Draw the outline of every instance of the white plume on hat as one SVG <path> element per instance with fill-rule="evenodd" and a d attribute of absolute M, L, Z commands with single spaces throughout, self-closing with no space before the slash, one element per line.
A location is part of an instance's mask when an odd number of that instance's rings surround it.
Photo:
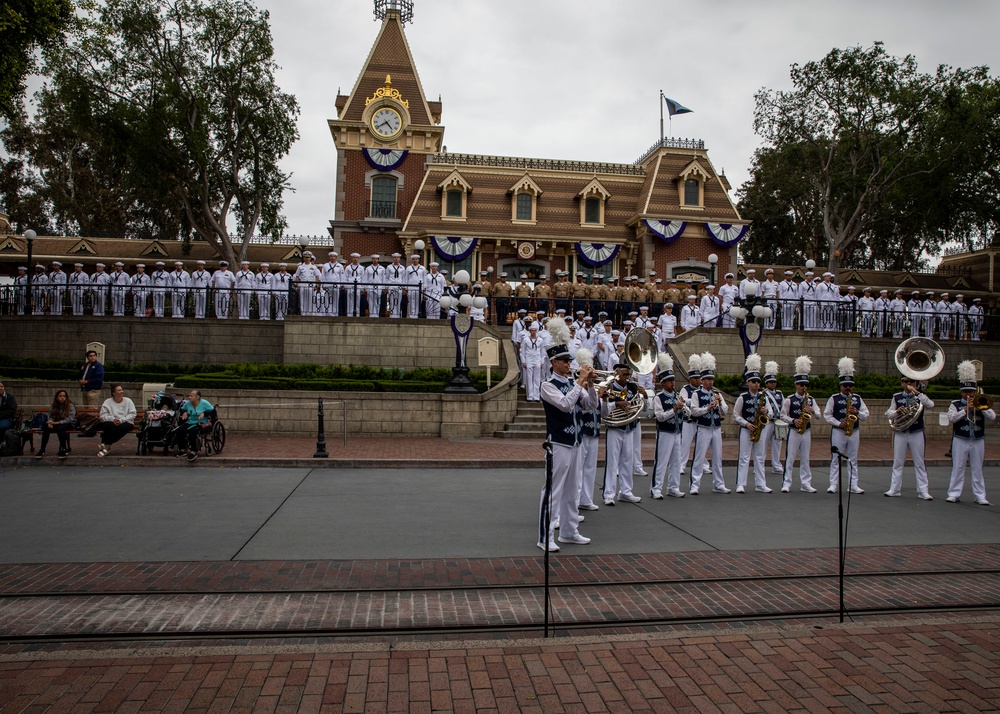
<path fill-rule="evenodd" d="M 803 355 L 796 358 L 795 363 L 795 372 L 798 374 L 809 374 L 811 370 L 812 364 L 810 357 Z"/>
<path fill-rule="evenodd" d="M 576 359 L 577 363 L 582 367 L 586 366 L 590 367 L 594 367 L 594 357 L 593 353 L 590 349 L 581 347 L 577 350 Z"/>
<path fill-rule="evenodd" d="M 959 363 L 957 367 L 958 378 L 960 382 L 976 382 L 977 372 L 975 364 L 972 361 L 966 360 Z"/>
<path fill-rule="evenodd" d="M 570 334 L 568 326 L 563 321 L 555 320 L 549 323 L 548 330 L 551 336 L 553 345 L 565 345 L 569 343 L 570 339 Z"/>
<path fill-rule="evenodd" d="M 702 358 L 700 354 L 695 353 L 688 356 L 688 370 L 700 372 L 703 366 Z"/>
<path fill-rule="evenodd" d="M 838 372 L 839 376 L 853 376 L 855 367 L 854 360 L 849 357 L 842 357 L 838 362 Z"/>
<path fill-rule="evenodd" d="M 716 358 L 709 352 L 705 352 L 701 354 L 701 365 L 702 371 L 710 371 L 714 373 L 716 369 Z"/>
<path fill-rule="evenodd" d="M 748 372 L 759 372 L 761 367 L 762 360 L 759 354 L 753 353 L 748 355 L 745 361 L 745 367 Z"/>
<path fill-rule="evenodd" d="M 779 364 L 774 361 L 768 361 L 764 366 L 765 374 L 769 375 L 773 375 L 777 376 L 779 372 Z"/>
<path fill-rule="evenodd" d="M 657 358 L 657 372 L 673 371 L 674 363 L 672 357 L 665 352 L 661 352 Z"/>

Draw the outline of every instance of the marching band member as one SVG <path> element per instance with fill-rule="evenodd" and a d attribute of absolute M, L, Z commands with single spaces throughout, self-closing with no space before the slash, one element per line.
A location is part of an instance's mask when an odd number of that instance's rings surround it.
<path fill-rule="evenodd" d="M 691 416 L 690 408 L 697 403 L 696 394 L 701 385 L 701 370 L 702 366 L 700 354 L 695 353 L 688 356 L 688 383 L 679 391 L 688 406 L 682 426 L 681 437 L 680 474 L 685 473 L 687 462 L 692 459 L 691 448 L 695 441 L 697 433 L 697 424 Z"/>
<path fill-rule="evenodd" d="M 933 339 L 935 332 L 935 328 L 936 302 L 934 298 L 935 292 L 931 291 L 926 293 L 925 298 L 922 303 L 921 309 L 923 320 L 923 335 L 928 338 Z"/>
<path fill-rule="evenodd" d="M 665 481 L 667 496 L 680 498 L 685 495 L 680 489 L 680 463 L 682 456 L 681 451 L 684 398 L 674 391 L 675 381 L 673 370 L 673 359 L 667 354 L 661 352 L 658 356 L 658 368 L 657 379 L 660 383 L 662 390 L 653 400 L 657 431 L 653 475 L 651 486 L 651 497 L 658 500 L 663 499 L 664 483 Z"/>
<path fill-rule="evenodd" d="M 848 357 L 842 357 L 838 363 L 840 393 L 831 396 L 824 407 L 824 418 L 833 428 L 831 434 L 831 443 L 840 453 L 833 453 L 831 460 L 829 493 L 837 493 L 840 474 L 840 457 L 846 458 L 851 493 L 858 494 L 865 493 L 858 485 L 858 467 L 857 463 L 861 423 L 868 419 L 870 410 L 859 395 L 853 394 L 854 380 L 853 381 L 854 360 Z"/>
<path fill-rule="evenodd" d="M 103 316 L 106 311 L 106 303 L 108 292 L 108 287 L 111 281 L 110 275 L 105 272 L 105 264 L 98 262 L 95 266 L 95 272 L 91 277 L 91 290 L 93 297 L 93 314 Z"/>
<path fill-rule="evenodd" d="M 633 476 L 644 477 L 649 475 L 644 469 L 642 449 L 642 418 L 635 420 L 635 427 L 632 431 Z M 637 383 L 644 392 L 644 394 L 651 395 L 654 393 L 654 373 L 636 374 L 635 378 Z M 653 328 L 651 326 L 647 331 L 652 332 Z"/>
<path fill-rule="evenodd" d="M 690 294 L 686 297 L 687 303 L 681 310 L 681 315 L 680 319 L 682 330 L 687 331 L 693 329 L 699 325 L 701 321 L 700 311 L 695 302 L 697 298 L 695 294 Z"/>
<path fill-rule="evenodd" d="M 383 291 L 383 284 L 385 281 L 385 270 L 384 266 L 380 265 L 380 257 L 376 254 L 371 255 L 371 263 L 365 269 L 365 281 L 367 285 L 367 296 L 369 312 L 369 317 L 376 318 L 381 317 L 381 298 Z"/>
<path fill-rule="evenodd" d="M 713 492 L 726 494 L 731 492 L 725 485 L 722 469 L 722 443 L 721 424 L 728 412 L 728 407 L 722 394 L 713 388 L 716 363 L 715 356 L 705 351 L 701 356 L 701 387 L 695 394 L 695 400 L 691 405 L 691 413 L 697 423 L 697 433 L 695 443 L 695 458 L 692 466 L 690 495 L 698 495 L 702 475 L 705 471 L 707 456 L 711 451 L 711 464 L 713 476 Z"/>
<path fill-rule="evenodd" d="M 581 408 L 581 445 L 582 449 L 580 487 L 578 502 L 578 510 L 593 511 L 599 510 L 599 506 L 595 504 L 593 499 L 595 488 L 601 419 L 601 407 L 599 401 L 595 401 L 592 407 L 586 408 Z M 576 354 L 576 361 L 581 369 L 585 367 L 594 368 L 594 354 L 586 348 L 580 348 Z"/>
<path fill-rule="evenodd" d="M 83 271 L 84 263 L 74 263 L 74 272 L 69 275 L 69 291 L 71 304 L 74 315 L 79 316 L 84 314 L 84 307 L 85 295 L 90 282 L 90 277 Z M 149 279 L 147 274 L 147 283 L 148 285 Z"/>
<path fill-rule="evenodd" d="M 873 337 L 875 333 L 876 301 L 871 296 L 873 290 L 869 287 L 865 287 L 863 291 L 863 296 L 858 299 L 857 306 L 860 317 L 860 329 L 861 337 L 866 338 Z"/>
<path fill-rule="evenodd" d="M 147 297 L 151 280 L 150 276 L 145 273 L 145 264 L 136 264 L 136 274 L 131 278 L 133 301 L 133 311 L 136 318 L 145 318 L 147 301 Z"/>
<path fill-rule="evenodd" d="M 212 274 L 211 283 L 215 293 L 215 311 L 217 319 L 228 319 L 231 291 L 235 283 L 235 276 L 229 268 L 229 262 L 222 259 L 219 263 L 219 268 Z"/>
<path fill-rule="evenodd" d="M 269 321 L 271 313 L 271 302 L 275 276 L 269 270 L 269 263 L 264 262 L 260 264 L 261 271 L 254 277 L 254 284 L 257 290 L 257 301 L 258 305 L 259 319 L 265 321 Z"/>
<path fill-rule="evenodd" d="M 786 493 L 790 491 L 793 479 L 792 472 L 796 457 L 799 458 L 800 490 L 807 493 L 815 493 L 816 489 L 811 485 L 810 453 L 811 449 L 811 430 L 812 420 L 816 415 L 816 402 L 808 393 L 809 375 L 811 368 L 811 359 L 807 356 L 796 357 L 794 378 L 796 393 L 783 401 L 780 418 L 790 425 L 781 493 Z"/>
<path fill-rule="evenodd" d="M 883 494 L 888 497 L 901 497 L 902 476 L 907 449 L 911 454 L 915 470 L 918 498 L 927 501 L 933 500 L 929 493 L 928 484 L 928 477 L 924 462 L 925 437 L 924 432 L 924 416 L 926 410 L 934 407 L 934 402 L 921 392 L 915 381 L 904 375 L 901 379 L 902 391 L 894 394 L 885 415 L 889 418 L 904 416 L 910 408 L 922 403 L 924 409 L 913 424 L 904 431 L 893 430 L 893 447 L 894 457 L 889 490 Z"/>
<path fill-rule="evenodd" d="M 769 330 L 775 328 L 779 306 L 777 302 L 778 294 L 778 284 L 774 279 L 774 270 L 768 267 L 765 271 L 765 280 L 760 286 L 761 296 L 767 300 L 766 304 L 770 307 L 772 311 L 770 316 L 764 320 L 764 328 Z"/>
<path fill-rule="evenodd" d="M 51 297 L 51 315 L 61 315 L 62 311 L 64 296 L 68 282 L 68 276 L 62 269 L 62 263 L 59 261 L 52 261 L 53 271 L 48 275 L 49 290 Z"/>
<path fill-rule="evenodd" d="M 781 454 L 782 442 L 775 438 L 775 424 L 782 407 L 785 398 L 781 391 L 777 389 L 777 376 L 779 372 L 779 366 L 777 362 L 769 361 L 764 365 L 765 373 L 763 377 L 764 387 L 764 396 L 768 401 L 774 416 L 767 424 L 761 438 L 765 444 L 764 460 L 766 464 L 766 451 L 770 447 L 771 457 L 772 473 L 779 474 L 783 473 Z"/>
<path fill-rule="evenodd" d="M 235 286 L 237 295 L 238 319 L 245 320 L 249 319 L 250 307 L 252 295 L 256 284 L 256 276 L 250 269 L 250 262 L 245 260 L 241 262 L 241 268 L 236 274 Z"/>
<path fill-rule="evenodd" d="M 968 310 L 968 318 L 970 327 L 972 341 L 980 341 L 980 336 L 981 330 L 984 320 L 984 311 L 981 305 L 982 298 L 977 297 L 973 299 L 973 304 Z"/>
<path fill-rule="evenodd" d="M 604 477 L 603 494 L 605 505 L 614 507 L 616 495 L 620 501 L 635 503 L 641 502 L 641 498 L 633 494 L 633 466 L 634 462 L 632 433 L 636 427 L 637 420 L 622 425 L 606 425 L 606 465 Z M 631 370 L 627 363 L 619 362 L 614 366 L 615 380 L 601 393 L 604 400 L 602 407 L 602 415 L 607 416 L 617 408 L 623 408 L 640 392 L 645 394 L 645 390 L 637 384 L 629 380 Z"/>
<path fill-rule="evenodd" d="M 755 477 L 755 491 L 769 493 L 773 490 L 766 485 L 766 472 L 764 464 L 764 455 L 765 443 L 763 439 L 764 424 L 760 423 L 761 418 L 769 420 L 773 418 L 774 413 L 769 402 L 761 390 L 761 357 L 757 354 L 751 354 L 745 359 L 747 391 L 740 394 L 733 408 L 733 420 L 741 427 L 739 433 L 739 453 L 737 473 L 737 493 L 745 493 L 750 462 L 752 458 Z M 760 434 L 755 442 L 752 438 L 759 430 Z"/>
<path fill-rule="evenodd" d="M 197 260 L 198 267 L 191 275 L 191 287 L 194 299 L 194 303 L 195 319 L 205 319 L 207 307 L 208 290 L 212 280 L 212 275 L 205 269 L 206 263 L 204 260 Z"/>
<path fill-rule="evenodd" d="M 182 261 L 175 261 L 175 270 L 170 274 L 168 282 L 172 290 L 171 301 L 172 299 L 172 318 L 185 318 L 186 298 L 191 282 L 190 276 L 188 272 L 184 270 L 184 265 Z M 245 261 L 244 261 L 246 269 L 250 265 Z M 249 309 L 249 301 L 246 309 Z"/>
<path fill-rule="evenodd" d="M 115 263 L 115 271 L 111 276 L 111 292 L 113 315 L 122 318 L 125 314 L 125 307 L 126 295 L 131 285 L 131 278 L 124 270 L 124 263 L 120 261 Z"/>
<path fill-rule="evenodd" d="M 948 407 L 948 421 L 951 425 L 952 433 L 951 481 L 948 485 L 948 503 L 958 503 L 965 486 L 965 463 L 967 458 L 972 471 L 972 496 L 980 506 L 987 506 L 991 504 L 986 499 L 986 483 L 983 477 L 983 460 L 985 456 L 986 422 L 995 420 L 997 416 L 992 407 L 980 409 L 976 402 L 978 387 L 976 383 L 976 366 L 967 360 L 958 364 L 958 382 L 963 398 L 954 400 Z"/>
<path fill-rule="evenodd" d="M 300 315 L 309 316 L 317 314 L 316 293 L 320 286 L 321 272 L 314 263 L 314 254 L 306 250 L 303 254 L 303 260 L 297 267 L 293 277 L 297 285 L 300 305 Z"/>
<path fill-rule="evenodd" d="M 525 387 L 527 401 L 532 402 L 540 401 L 541 374 L 545 351 L 544 343 L 538 336 L 538 324 L 533 321 L 527 331 L 527 335 L 522 339 L 520 347 L 523 380 Z"/>
<path fill-rule="evenodd" d="M 292 277 L 287 271 L 287 263 L 279 263 L 279 272 L 275 274 L 273 282 L 275 301 L 275 319 L 278 321 L 283 321 L 288 310 L 289 294 L 292 282 Z"/>
<path fill-rule="evenodd" d="M 165 269 L 165 263 L 158 260 L 155 264 L 155 269 L 151 276 L 154 316 L 158 318 L 164 317 L 168 286 L 170 279 L 169 273 Z"/>
<path fill-rule="evenodd" d="M 343 277 L 347 292 L 346 304 L 348 317 L 355 317 L 364 316 L 361 312 L 361 294 L 364 289 L 365 273 L 364 267 L 360 265 L 360 254 L 356 252 L 350 254 L 351 262 L 344 268 Z"/>
<path fill-rule="evenodd" d="M 959 400 L 952 401 L 948 408 L 947 418 L 953 429 L 952 453 L 953 466 L 946 502 L 957 503 L 963 493 L 967 459 L 971 469 L 972 491 L 976 504 L 986 506 L 991 505 L 986 497 L 985 484 L 983 472 L 985 433 L 985 422 L 996 420 L 996 414 L 992 407 L 980 409 L 976 402 L 977 386 L 975 365 L 970 361 L 963 361 L 957 367 L 961 396 Z"/>
<path fill-rule="evenodd" d="M 392 255 L 392 263 L 385 267 L 384 280 L 389 286 L 386 292 L 388 309 L 390 318 L 401 318 L 402 287 L 405 283 L 405 275 L 406 267 L 401 264 L 401 254 L 395 251 Z M 483 321 L 484 315 L 474 315 L 474 318 Z M 480 293 L 483 286 L 478 282 Z"/>
<path fill-rule="evenodd" d="M 570 356 L 566 346 L 568 330 L 563 322 L 555 321 L 551 328 L 555 343 L 547 352 L 554 376 L 541 386 L 541 397 L 545 412 L 547 440 L 553 445 L 551 489 L 547 498 L 544 484 L 541 493 L 537 547 L 550 552 L 560 551 L 553 534 L 557 523 L 560 527 L 559 543 L 588 544 L 591 540 L 580 534 L 578 528 L 580 517 L 577 507 L 580 489 L 582 451 L 581 446 L 581 412 L 597 404 L 598 395 L 591 385 L 591 368 L 583 366 L 574 384 L 570 372 Z"/>
<path fill-rule="evenodd" d="M 430 263 L 430 271 L 425 275 L 423 285 L 423 293 L 425 300 L 425 317 L 428 319 L 440 319 L 441 315 L 440 299 L 446 286 L 446 282 L 444 276 L 437 271 L 439 266 L 437 262 Z"/>
<path fill-rule="evenodd" d="M 404 292 L 407 302 L 407 317 L 414 319 L 419 318 L 419 311 L 421 300 L 421 295 L 424 277 L 426 276 L 426 270 L 420 263 L 420 256 L 416 253 L 411 255 L 411 264 L 406 268 L 405 279 L 405 288 Z"/>

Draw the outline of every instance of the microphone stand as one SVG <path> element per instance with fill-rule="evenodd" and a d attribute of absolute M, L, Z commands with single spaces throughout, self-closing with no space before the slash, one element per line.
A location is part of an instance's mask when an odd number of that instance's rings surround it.
<path fill-rule="evenodd" d="M 547 440 L 542 444 L 545 452 L 545 490 L 544 501 L 545 505 L 544 532 L 542 539 L 544 546 L 544 576 L 543 599 L 544 614 L 543 619 L 543 638 L 549 638 L 550 592 L 550 561 L 549 542 L 551 523 L 551 501 L 553 466 L 553 447 L 551 441 Z"/>
<path fill-rule="evenodd" d="M 844 623 L 845 607 L 844 580 L 846 554 L 846 545 L 844 537 L 844 513 L 842 487 L 844 475 L 843 468 L 843 455 L 837 446 L 831 446 L 831 452 L 837 456 L 838 462 L 838 472 L 841 476 L 838 480 L 838 544 L 839 566 L 839 622 Z"/>

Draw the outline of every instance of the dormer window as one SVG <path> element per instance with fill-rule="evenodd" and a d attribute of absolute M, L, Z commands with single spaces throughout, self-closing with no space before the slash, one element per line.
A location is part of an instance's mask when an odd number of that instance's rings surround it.
<path fill-rule="evenodd" d="M 537 220 L 537 202 L 542 192 L 540 188 L 526 173 L 521 179 L 508 190 L 512 197 L 511 208 L 512 212 L 511 217 L 512 222 L 534 224 Z"/>
<path fill-rule="evenodd" d="M 580 221 L 581 227 L 590 227 L 603 228 L 605 224 L 605 210 L 606 202 L 610 195 L 598 179 L 594 179 L 576 195 L 580 205 Z"/>
<path fill-rule="evenodd" d="M 696 159 L 686 166 L 677 178 L 680 208 L 699 210 L 704 209 L 704 195 L 706 182 L 710 179 L 710 175 Z"/>
<path fill-rule="evenodd" d="M 437 187 L 442 192 L 441 211 L 441 217 L 446 220 L 463 221 L 467 218 L 467 205 L 469 195 L 472 189 L 470 185 L 456 169 L 443 181 Z"/>

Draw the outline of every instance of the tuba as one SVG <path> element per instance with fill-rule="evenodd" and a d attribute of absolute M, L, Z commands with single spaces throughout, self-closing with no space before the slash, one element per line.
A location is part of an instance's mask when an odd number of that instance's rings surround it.
<path fill-rule="evenodd" d="M 626 338 L 623 354 L 625 363 L 637 374 L 648 374 L 654 371 L 657 363 L 658 351 L 654 337 L 644 330 L 632 330 Z M 625 426 L 639 419 L 646 406 L 645 397 L 640 393 L 636 393 L 625 407 L 615 409 L 608 415 L 602 419 L 602 424 L 609 427 L 620 427 Z M 596 376 L 605 378 L 598 386 L 608 388 L 614 380 L 614 371 L 595 371 Z"/>
<path fill-rule="evenodd" d="M 902 375 L 916 381 L 920 390 L 924 388 L 928 380 L 938 375 L 945 366 L 945 358 L 943 350 L 937 342 L 927 337 L 912 337 L 901 343 L 895 351 L 894 362 L 897 369 Z M 907 395 L 903 411 L 889 418 L 889 425 L 894 431 L 903 432 L 910 428 L 922 414 L 924 407 L 918 400 L 913 400 Z"/>

